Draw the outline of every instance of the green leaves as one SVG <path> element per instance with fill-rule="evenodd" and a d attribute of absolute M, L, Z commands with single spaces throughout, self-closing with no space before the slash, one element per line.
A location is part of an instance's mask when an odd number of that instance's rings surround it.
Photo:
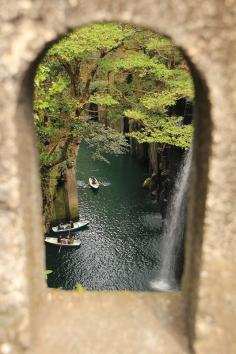
<path fill-rule="evenodd" d="M 166 65 L 170 68 L 174 68 L 172 67 L 179 64 L 184 64 L 183 59 L 183 57 L 180 51 L 176 48 L 171 40 L 167 38 L 157 35 L 150 38 L 149 38 L 149 40 L 147 43 L 146 48 L 149 54 L 153 56 L 158 56 L 160 62 L 164 63 Z"/>
<path fill-rule="evenodd" d="M 83 292 L 87 290 L 87 288 L 82 285 L 82 284 L 78 282 L 76 285 L 75 290 L 78 292 Z"/>
<path fill-rule="evenodd" d="M 46 281 L 48 279 L 48 275 L 49 275 L 54 272 L 51 270 L 46 270 L 45 269 L 44 274 Z"/>
<path fill-rule="evenodd" d="M 60 56 L 61 59 L 68 62 L 72 61 L 83 60 L 94 60 L 98 59 L 98 54 L 105 51 L 110 50 L 127 37 L 129 37 L 134 31 L 133 27 L 127 26 L 122 26 L 118 24 L 112 23 L 107 24 L 95 24 L 78 29 L 70 33 L 66 36 L 58 43 L 49 50 L 48 55 L 51 56 Z"/>
<path fill-rule="evenodd" d="M 190 147 L 192 140 L 192 134 L 193 130 L 191 125 L 184 126 L 182 122 L 183 118 L 181 117 L 175 117 L 161 116 L 149 115 L 140 111 L 129 110 L 125 111 L 125 116 L 134 120 L 137 120 L 140 124 L 140 130 L 132 132 L 127 134 L 127 136 L 134 138 L 140 143 L 153 143 L 157 142 L 163 144 L 167 144 L 172 145 L 186 149 Z"/>
<path fill-rule="evenodd" d="M 49 77 L 50 69 L 46 65 L 40 64 L 36 73 L 36 76 L 34 82 L 37 87 L 42 83 L 48 79 Z"/>
<path fill-rule="evenodd" d="M 42 165 L 58 160 L 68 135 L 85 141 L 96 149 L 95 158 L 102 158 L 104 152 L 123 153 L 127 148 L 125 138 L 113 130 L 90 121 L 91 105 L 93 105 L 92 113 L 97 110 L 97 115 L 102 115 L 106 125 L 112 125 L 123 117 L 137 121 L 140 126 L 140 130 L 129 134 L 140 142 L 156 142 L 178 146 L 185 148 L 191 144 L 192 127 L 183 125 L 183 117 L 169 117 L 179 99 L 193 98 L 193 86 L 190 74 L 181 53 L 170 40 L 148 30 L 138 29 L 133 26 L 113 23 L 94 24 L 77 29 L 69 33 L 49 50 L 36 72 L 35 83 L 34 117 L 39 139 L 40 158 Z"/>
<path fill-rule="evenodd" d="M 166 51 L 170 51 L 174 49 L 175 49 L 172 42 L 168 39 L 164 37 L 162 37 L 158 35 L 155 36 L 154 35 L 152 39 L 151 37 L 146 46 L 148 50 L 162 50 L 166 52 Z"/>
<path fill-rule="evenodd" d="M 118 103 L 118 101 L 113 98 L 110 94 L 106 94 L 100 93 L 102 94 L 97 93 L 92 95 L 91 95 L 89 99 L 89 102 L 97 104 L 103 106 L 110 106 L 117 105 Z"/>
<path fill-rule="evenodd" d="M 109 69 L 116 70 L 114 71 L 122 70 L 126 70 L 145 69 L 149 69 L 155 66 L 155 62 L 149 57 L 146 55 L 142 53 L 126 53 L 126 57 L 122 58 L 118 58 L 115 60 L 109 59 L 105 62 L 104 60 L 103 65 L 107 63 L 109 63 Z"/>
<path fill-rule="evenodd" d="M 125 112 L 124 110 L 124 115 L 129 118 L 130 118 L 141 121 L 146 121 L 144 120 L 148 119 L 148 116 L 144 113 L 140 111 L 130 110 L 126 110 Z"/>
<path fill-rule="evenodd" d="M 194 94 L 193 81 L 189 72 L 185 70 L 175 69 L 173 71 L 172 69 L 172 74 L 171 79 L 168 84 L 172 91 L 176 93 L 176 98 L 182 98 L 184 97 L 193 98 Z"/>
<path fill-rule="evenodd" d="M 161 112 L 165 112 L 168 108 L 169 106 L 173 106 L 175 104 L 176 100 L 176 93 L 172 91 L 164 90 L 159 93 L 148 95 L 143 96 L 140 101 L 145 108 L 149 110 L 153 110 Z"/>
<path fill-rule="evenodd" d="M 48 91 L 48 94 L 51 96 L 59 94 L 64 92 L 64 91 L 69 85 L 69 81 L 64 77 L 60 76 L 55 79 L 55 80 L 51 82 L 51 86 Z"/>
<path fill-rule="evenodd" d="M 190 125 L 185 126 L 181 124 L 182 118 L 161 118 L 161 119 L 148 117 L 150 118 L 145 121 L 144 127 L 137 131 L 127 134 L 128 136 L 136 139 L 140 143 L 152 143 L 157 142 L 161 144 L 165 144 L 172 145 L 185 149 L 189 148 L 191 146 L 192 138 L 192 126 Z"/>

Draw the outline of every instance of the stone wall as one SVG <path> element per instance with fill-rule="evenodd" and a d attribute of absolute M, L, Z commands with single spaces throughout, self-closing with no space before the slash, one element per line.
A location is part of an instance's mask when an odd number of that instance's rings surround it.
<path fill-rule="evenodd" d="M 187 339 L 190 350 L 198 354 L 229 354 L 236 352 L 235 320 L 236 316 L 235 238 L 236 230 L 236 121 L 236 57 L 236 0 L 116 0 L 50 0 L 2 0 L 0 6 L 1 33 L 0 50 L 0 79 L 1 85 L 0 108 L 0 224 L 2 232 L 0 254 L 0 272 L 1 276 L 0 299 L 0 354 L 19 353 L 58 353 L 109 354 L 124 353 L 175 354 L 188 352 Z M 117 20 L 148 27 L 171 37 L 176 44 L 182 48 L 189 61 L 196 87 L 195 132 L 193 175 L 189 207 L 189 217 L 186 250 L 186 260 L 182 291 L 179 295 L 155 293 L 87 293 L 82 294 L 46 290 L 43 272 L 44 265 L 39 178 L 31 109 L 33 88 L 32 84 L 35 68 L 44 50 L 54 41 L 71 28 L 91 22 Z"/>

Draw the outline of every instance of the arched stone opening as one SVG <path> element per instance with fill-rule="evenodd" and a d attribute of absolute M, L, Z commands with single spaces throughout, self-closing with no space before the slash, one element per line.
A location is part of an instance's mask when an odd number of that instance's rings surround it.
<path fill-rule="evenodd" d="M 65 194 L 66 196 L 62 202 L 64 202 L 62 203 L 68 207 L 69 203 L 69 201 L 67 206 L 68 197 L 69 192 L 66 185 L 64 185 L 62 186 L 65 190 L 64 196 Z M 76 186 L 74 182 L 75 182 L 75 176 L 72 176 L 72 179 L 70 180 L 71 184 L 73 183 L 73 187 L 72 194 L 71 194 L 73 198 L 77 196 L 76 190 Z M 66 212 L 64 216 L 63 212 L 61 217 L 60 215 L 60 221 L 63 221 L 64 217 L 66 219 L 67 214 Z M 67 185 L 68 183 L 68 178 L 64 178 L 64 175 L 63 177 L 63 181 L 67 181 L 64 183 Z M 157 153 L 155 149 L 156 148 L 154 145 L 154 148 L 152 152 L 152 157 L 154 153 L 158 154 Z M 180 159 L 181 154 L 180 156 L 180 154 L 178 150 L 179 156 L 178 155 L 176 151 L 176 158 Z M 159 176 L 161 179 L 162 172 L 158 170 Z M 179 54 L 175 54 L 177 57 L 177 62 L 181 59 L 179 59 Z M 182 58 L 181 60 L 181 64 L 183 62 L 183 65 L 185 65 L 185 69 L 187 72 L 186 66 L 184 63 Z M 74 219 L 73 216 L 74 215 L 71 215 L 69 216 L 71 220 Z M 135 286 L 144 286 L 140 281 L 140 284 Z M 65 169 L 70 171 L 73 169 L 65 167 L 67 168 Z M 83 64 L 81 64 L 81 69 L 83 72 Z M 53 262 L 50 262 L 51 266 L 54 267 Z M 161 162 L 160 155 L 159 158 L 156 158 L 157 161 L 159 159 Z M 82 30 L 87 28 L 85 27 L 87 26 L 83 27 L 82 26 Z M 54 273 L 53 275 L 49 277 L 52 278 L 54 278 Z M 138 147 L 141 151 L 141 145 L 140 145 Z M 48 48 L 47 46 L 46 52 L 47 52 L 50 47 Z M 59 120 L 60 114 L 60 113 L 59 111 L 58 118 Z M 119 130 L 122 129 L 122 126 L 118 128 Z M 84 217 L 87 218 L 89 218 L 86 214 Z M 150 238 L 152 237 L 151 234 L 151 229 L 150 232 Z M 47 119 L 46 126 L 48 123 L 48 117 Z M 162 164 L 165 166 L 166 164 L 163 162 Z M 83 77 L 81 77 L 80 80 L 83 80 Z M 78 217 L 79 216 L 75 215 L 75 220 L 77 216 Z M 82 237 L 83 239 L 84 237 L 83 238 L 84 233 L 83 232 Z M 47 84 L 47 89 L 49 89 L 48 85 Z M 143 182 L 140 182 L 140 187 L 142 183 Z M 48 268 L 51 269 L 49 264 Z M 101 119 L 105 119 L 104 117 L 102 118 L 101 116 Z M 159 167 L 155 167 L 157 168 L 156 172 L 158 169 Z M 146 251 L 144 249 L 144 255 Z M 117 284 L 114 284 L 114 286 L 117 286 Z M 127 41 L 126 44 L 125 46 L 127 46 Z M 170 155 L 171 153 L 172 152 L 168 153 Z M 151 158 L 154 160 L 154 157 Z M 75 163 L 72 164 L 75 166 Z M 90 225 L 91 228 L 93 226 L 91 225 Z M 50 56 L 47 60 L 49 60 Z M 153 85 L 157 85 L 156 83 Z M 98 256 L 99 258 L 99 254 L 98 252 Z M 144 282 L 142 278 L 143 284 Z M 150 173 L 153 173 L 153 169 L 152 172 Z M 73 201 L 72 197 L 71 200 Z M 140 248 L 141 246 L 137 247 Z M 109 54 L 111 54 L 110 51 Z M 74 67 L 73 70 L 75 70 Z M 52 118 L 53 120 L 55 119 L 53 118 Z M 161 154 L 161 152 L 158 153 Z M 176 163 L 175 163 L 176 165 L 178 164 Z M 177 167 L 174 168 L 177 169 Z M 67 188 L 64 188 L 65 186 Z M 68 218 L 67 222 L 69 220 Z M 138 221 L 139 220 L 135 221 L 138 222 Z M 131 250 L 130 253 L 132 253 Z M 127 268 L 129 268 L 128 265 Z M 181 272 L 180 270 L 179 274 Z M 59 275 L 55 276 L 58 277 L 58 276 Z M 148 281 L 145 282 L 148 283 Z M 87 284 L 84 285 L 87 286 Z M 40 58 L 42 57 L 41 55 Z M 37 108 L 36 111 L 37 113 Z M 50 117 L 50 112 L 49 115 Z M 172 168 L 173 170 L 173 165 Z M 89 217 L 91 218 L 92 216 Z M 155 257 L 154 254 L 153 256 Z M 56 275 L 56 270 L 55 273 Z M 87 63 L 86 65 L 88 65 Z M 80 91 L 79 89 L 78 91 Z M 92 219 L 90 220 L 92 221 Z M 90 223 L 92 224 L 92 222 Z M 147 284 L 146 286 L 148 286 Z M 146 287 L 145 289 L 147 289 Z M 147 33 L 146 34 L 147 36 Z M 150 33 L 149 34 L 150 36 Z M 45 51 L 44 52 L 45 54 Z M 169 64 L 168 65 L 169 67 Z M 101 76 L 101 73 L 100 74 Z M 119 125 L 119 122 L 118 123 Z M 151 150 L 151 147 L 150 148 Z M 131 149 L 132 151 L 132 148 Z M 75 168 L 74 169 L 75 171 Z M 73 178 L 73 181 L 72 180 Z M 164 185 L 164 182 L 163 183 Z M 115 206 L 114 207 L 115 209 Z M 91 235 L 92 237 L 92 234 Z M 90 238 L 91 240 L 91 237 Z M 86 245 L 85 246 L 86 248 Z M 178 276 L 179 278 L 179 275 Z M 52 285 L 52 282 L 51 283 Z"/>
<path fill-rule="evenodd" d="M 234 351 L 235 342 L 232 330 L 234 311 L 232 295 L 234 282 L 226 283 L 232 276 L 233 253 L 226 245 L 231 242 L 235 224 L 232 219 L 235 175 L 232 171 L 234 166 L 234 117 L 233 90 L 234 78 L 225 66 L 229 60 L 222 53 L 231 53 L 232 42 L 224 37 L 224 33 L 216 30 L 218 17 L 213 14 L 219 11 L 218 1 L 213 1 L 207 9 L 191 2 L 181 5 L 171 2 L 161 2 L 149 7 L 141 2 L 124 4 L 120 2 L 112 6 L 105 2 L 101 8 L 99 2 L 94 2 L 86 8 L 75 1 L 61 5 L 56 10 L 60 17 L 56 28 L 63 33 L 66 27 L 79 26 L 78 19 L 83 15 L 83 23 L 100 20 L 121 20 L 150 25 L 153 29 L 168 35 L 173 31 L 173 38 L 177 44 L 183 47 L 191 59 L 207 78 L 212 106 L 213 126 L 205 126 L 209 114 L 209 105 L 205 100 L 206 90 L 198 75 L 194 75 L 197 92 L 197 109 L 194 169 L 195 182 L 199 176 L 204 180 L 200 190 L 193 181 L 190 213 L 189 234 L 196 246 L 197 253 L 188 241 L 186 276 L 184 283 L 184 304 L 189 298 L 189 309 L 195 314 L 193 323 L 188 328 L 198 335 L 191 340 L 197 353 Z M 42 243 L 38 233 L 41 227 L 39 206 L 40 200 L 32 130 L 31 126 L 29 93 L 32 71 L 27 71 L 27 66 L 37 55 L 45 39 L 55 37 L 57 31 L 48 21 L 51 9 L 49 4 L 49 12 L 40 18 L 39 32 L 32 33 L 32 39 L 23 39 L 26 27 L 36 23 L 31 9 L 27 10 L 28 22 L 24 19 L 17 23 L 18 32 L 16 38 L 24 43 L 22 51 L 26 52 L 26 44 L 30 43 L 29 56 L 13 53 L 17 59 L 14 69 L 10 67 L 8 78 L 1 72 L 4 88 L 2 96 L 4 118 L 1 150 L 4 175 L 2 186 L 3 229 L 8 229 L 8 239 L 4 239 L 5 248 L 1 258 L 8 267 L 8 272 L 3 266 L 4 282 L 8 299 L 3 301 L 8 312 L 3 338 L 2 354 L 13 348 L 20 353 L 29 348 L 29 318 L 35 338 L 39 332 L 40 323 L 38 319 L 45 319 L 48 309 L 55 303 L 61 305 L 55 292 L 47 292 L 44 287 L 42 271 L 43 267 Z M 176 315 L 166 328 L 159 317 L 152 321 L 157 306 L 162 304 L 168 309 L 166 315 L 167 320 L 173 313 L 173 308 L 179 308 L 181 302 L 168 295 L 156 294 L 111 295 L 89 294 L 75 300 L 73 295 L 66 294 L 67 300 L 63 307 L 68 317 L 69 326 L 76 323 L 68 304 L 75 302 L 79 307 L 90 306 L 89 320 L 79 332 L 84 354 L 90 345 L 86 339 L 86 326 L 99 321 L 105 330 L 109 328 L 108 337 L 118 333 L 119 345 L 125 348 L 129 347 L 135 353 L 135 337 L 137 333 L 144 341 L 138 343 L 143 350 L 155 353 L 161 348 L 161 342 L 167 343 L 170 353 L 172 342 L 177 353 L 176 342 L 169 341 L 168 330 L 177 327 Z M 131 331 L 125 326 L 129 340 L 125 341 L 121 331 L 125 329 L 115 325 L 117 318 L 127 321 L 125 314 L 130 303 L 141 306 L 132 310 Z M 224 267 L 224 292 L 218 292 L 222 288 L 218 284 L 213 295 L 212 289 L 214 271 L 220 271 L 222 263 Z M 229 182 L 228 191 L 224 191 L 219 187 L 217 171 L 220 166 L 224 171 L 219 174 L 224 184 Z M 44 352 L 55 350 L 55 342 L 46 337 Z M 144 327 L 146 332 L 139 332 L 135 326 L 139 321 L 139 314 L 145 317 Z M 182 343 L 178 352 L 183 353 L 184 339 L 182 329 L 176 332 L 172 332 Z M 92 346 L 95 352 L 106 352 L 107 342 L 100 342 L 100 346 Z M 109 350 L 115 352 L 119 350 L 117 340 L 110 344 Z M 198 210 L 197 199 L 199 193 L 204 215 Z M 209 249 L 215 239 L 216 247 L 212 259 Z M 103 337 L 104 331 L 97 331 L 93 341 Z M 26 70 L 28 79 L 22 87 L 22 78 Z M 109 308 L 108 313 L 98 311 L 102 302 L 104 310 Z M 224 236 L 224 244 L 220 243 L 223 225 Z M 191 274 L 191 287 L 185 286 Z M 195 282 L 196 273 L 200 275 L 200 282 Z M 42 309 L 36 308 L 41 298 Z M 162 339 L 155 337 L 159 332 L 163 334 Z M 224 312 L 219 311 L 220 304 L 224 305 Z M 142 310 L 148 306 L 149 316 Z M 204 249 L 204 262 L 201 261 L 202 249 Z M 225 124 L 221 120 L 223 111 L 225 115 Z M 42 297 L 47 297 L 48 303 L 42 302 Z M 213 327 L 217 336 L 210 335 Z M 225 32 L 230 32 L 231 28 L 225 26 Z M 198 225 L 193 225 L 198 214 Z M 207 211 L 204 210 L 207 193 Z M 157 29 L 156 22 L 157 16 L 160 21 Z M 11 283 L 12 278 L 17 278 L 17 282 Z M 14 254 L 12 250 L 12 240 L 14 240 Z M 72 344 L 68 352 L 75 350 Z M 63 12 L 67 10 L 67 21 Z M 49 322 L 54 316 L 51 311 Z M 43 34 L 39 40 L 37 37 L 39 33 Z M 222 203 L 227 207 L 222 211 Z M 148 336 L 152 338 L 152 344 L 148 340 Z M 213 299 L 206 307 L 209 298 Z M 209 28 L 209 19 L 213 22 Z M 16 105 L 15 97 L 19 97 Z M 196 46 L 191 45 L 196 40 Z M 207 163 L 209 156 L 211 164 Z M 222 156 L 226 157 L 223 163 Z"/>

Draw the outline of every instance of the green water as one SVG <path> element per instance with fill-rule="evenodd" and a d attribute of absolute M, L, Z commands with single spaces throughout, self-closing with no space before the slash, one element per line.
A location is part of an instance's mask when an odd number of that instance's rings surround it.
<path fill-rule="evenodd" d="M 90 220 L 90 224 L 88 228 L 80 232 L 81 247 L 77 249 L 61 249 L 59 253 L 58 247 L 48 245 L 46 252 L 47 268 L 54 271 L 48 278 L 48 286 L 53 287 L 61 287 L 67 289 L 73 289 L 78 281 L 91 290 L 119 289 L 138 290 L 149 290 L 153 272 L 158 272 L 160 261 L 159 253 L 160 237 L 162 221 L 157 206 L 142 187 L 143 180 L 147 177 L 147 172 L 144 166 L 128 155 L 116 157 L 112 156 L 108 157 L 111 164 L 100 161 L 95 161 L 90 158 L 92 152 L 83 144 L 78 155 L 78 192 L 80 204 L 81 217 Z M 89 176 L 94 176 L 105 184 L 97 192 L 93 192 L 87 185 Z"/>

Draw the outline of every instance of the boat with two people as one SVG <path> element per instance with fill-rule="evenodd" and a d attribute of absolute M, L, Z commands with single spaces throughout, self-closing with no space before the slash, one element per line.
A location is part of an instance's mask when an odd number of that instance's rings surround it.
<path fill-rule="evenodd" d="M 45 239 L 45 243 L 54 245 L 58 246 L 73 247 L 78 247 L 81 245 L 81 241 L 80 240 L 75 238 L 75 236 L 65 237 L 60 236 L 56 238 L 54 237 L 46 237 Z"/>
<path fill-rule="evenodd" d="M 89 186 L 93 189 L 98 189 L 100 185 L 99 181 L 93 176 L 89 178 Z"/>
<path fill-rule="evenodd" d="M 80 220 L 75 222 L 71 221 L 68 223 L 64 224 L 60 223 L 59 225 L 55 226 L 52 227 L 52 231 L 56 233 L 60 233 L 71 232 L 75 231 L 87 226 L 89 223 L 89 221 L 87 220 Z"/>

